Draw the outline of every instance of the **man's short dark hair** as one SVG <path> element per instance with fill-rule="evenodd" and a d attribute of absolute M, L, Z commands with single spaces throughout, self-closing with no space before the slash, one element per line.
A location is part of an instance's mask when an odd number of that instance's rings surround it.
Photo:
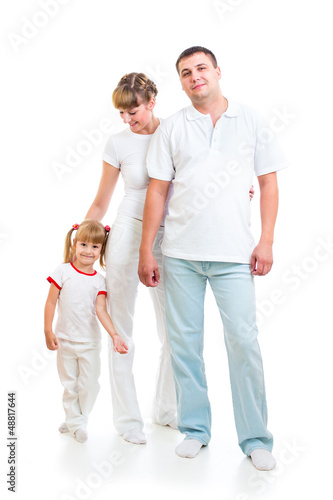
<path fill-rule="evenodd" d="M 203 53 L 207 55 L 212 61 L 214 67 L 215 69 L 218 65 L 216 58 L 212 51 L 204 47 L 200 46 L 193 46 L 183 51 L 178 58 L 176 63 L 176 67 L 178 74 L 179 72 L 179 64 L 181 60 L 189 57 L 196 53 Z"/>

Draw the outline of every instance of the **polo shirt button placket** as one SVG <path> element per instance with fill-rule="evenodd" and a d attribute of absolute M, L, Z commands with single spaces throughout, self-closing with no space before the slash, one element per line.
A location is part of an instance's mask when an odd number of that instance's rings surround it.
<path fill-rule="evenodd" d="M 215 148 L 217 140 L 216 135 L 216 130 L 218 129 L 214 129 L 212 140 L 211 148 L 214 150 L 215 150 Z"/>

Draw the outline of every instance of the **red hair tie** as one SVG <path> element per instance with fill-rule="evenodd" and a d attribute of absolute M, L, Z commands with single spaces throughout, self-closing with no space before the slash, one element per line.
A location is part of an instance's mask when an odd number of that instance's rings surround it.
<path fill-rule="evenodd" d="M 110 226 L 106 225 L 105 227 L 105 231 L 108 233 L 110 230 Z"/>
<path fill-rule="evenodd" d="M 79 228 L 79 224 L 75 224 L 71 227 L 75 230 L 77 230 Z"/>

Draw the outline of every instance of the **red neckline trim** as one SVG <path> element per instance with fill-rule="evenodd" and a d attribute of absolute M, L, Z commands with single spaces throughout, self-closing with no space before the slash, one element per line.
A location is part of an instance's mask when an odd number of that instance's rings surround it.
<path fill-rule="evenodd" d="M 93 276 L 97 274 L 97 272 L 95 269 L 94 273 L 91 274 L 85 273 L 77 269 L 72 262 L 70 263 L 71 265 L 74 269 L 75 270 L 79 273 L 85 275 L 89 276 Z"/>

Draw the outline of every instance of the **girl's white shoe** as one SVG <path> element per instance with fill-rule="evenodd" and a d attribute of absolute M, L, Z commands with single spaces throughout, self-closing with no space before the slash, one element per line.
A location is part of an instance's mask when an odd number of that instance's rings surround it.
<path fill-rule="evenodd" d="M 66 423 L 65 422 L 61 424 L 58 430 L 59 430 L 60 433 L 65 433 L 69 432 L 69 430 Z"/>

